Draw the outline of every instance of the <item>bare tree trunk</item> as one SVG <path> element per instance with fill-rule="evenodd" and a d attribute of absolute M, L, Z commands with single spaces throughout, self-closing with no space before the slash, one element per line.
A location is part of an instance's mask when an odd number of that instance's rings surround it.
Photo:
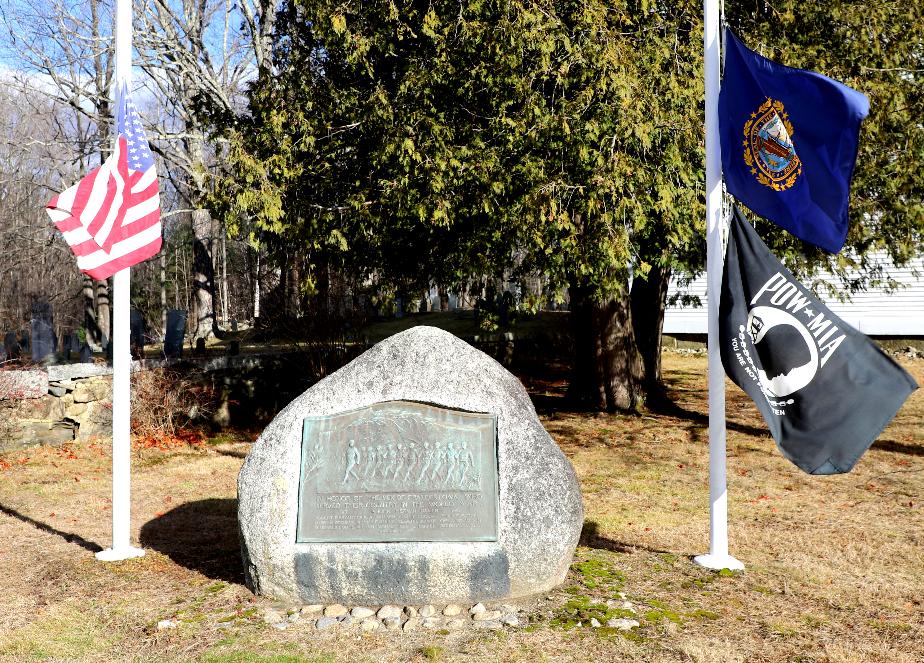
<path fill-rule="evenodd" d="M 227 273 L 227 257 L 226 238 L 223 230 L 221 239 L 222 249 L 222 321 L 224 325 L 228 325 L 229 315 L 229 291 Z"/>
<path fill-rule="evenodd" d="M 186 309 L 188 310 L 190 306 L 190 291 L 188 278 L 189 276 L 189 272 L 186 260 L 187 255 L 185 249 L 182 253 L 183 262 L 181 273 L 183 274 L 184 284 L 183 292 L 184 296 L 184 304 Z"/>
<path fill-rule="evenodd" d="M 254 277 L 253 308 L 254 325 L 255 327 L 260 317 L 261 289 L 261 275 L 260 277 L 261 261 L 260 250 L 256 248 L 256 267 Z"/>
<path fill-rule="evenodd" d="M 293 318 L 297 318 L 300 310 L 300 276 L 296 257 L 290 261 L 290 264 L 287 276 L 286 289 L 287 298 L 286 303 L 286 313 Z"/>
<path fill-rule="evenodd" d="M 110 309 L 109 286 L 106 280 L 96 281 L 97 322 L 100 332 L 100 346 L 104 349 L 108 348 L 111 337 L 111 328 L 110 324 L 111 318 Z"/>
<path fill-rule="evenodd" d="M 595 300 L 590 287 L 583 285 L 570 285 L 569 290 L 571 305 L 571 320 L 575 356 L 568 396 L 582 406 L 601 411 L 637 410 L 644 402 L 644 370 L 633 331 L 628 292 L 620 297 L 601 302 Z"/>
<path fill-rule="evenodd" d="M 193 339 L 206 339 L 213 335 L 216 327 L 214 309 L 214 271 L 211 257 L 212 253 L 212 242 L 211 231 L 212 219 L 207 209 L 196 209 L 192 212 L 193 242 L 193 305 L 195 325 Z"/>
<path fill-rule="evenodd" d="M 93 280 L 89 275 L 84 275 L 82 285 L 82 294 L 84 305 L 84 327 L 86 331 L 86 342 L 97 352 L 101 347 L 101 331 L 97 321 L 97 315 Z"/>
<path fill-rule="evenodd" d="M 166 253 L 162 251 L 159 258 L 160 268 L 160 292 L 161 314 L 161 324 L 162 338 L 166 338 L 167 311 L 166 264 L 167 264 Z"/>

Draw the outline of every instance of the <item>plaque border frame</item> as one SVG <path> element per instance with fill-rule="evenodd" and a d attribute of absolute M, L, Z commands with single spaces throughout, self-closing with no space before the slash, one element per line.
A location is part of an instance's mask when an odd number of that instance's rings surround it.
<path fill-rule="evenodd" d="M 394 399 L 383 401 L 377 401 L 368 405 L 323 415 L 310 415 L 303 418 L 301 436 L 299 444 L 299 479 L 296 494 L 296 519 L 294 531 L 295 544 L 315 545 L 320 544 L 360 544 L 421 543 L 497 543 L 500 539 L 500 484 L 498 414 L 490 412 L 480 412 L 423 401 L 408 399 Z M 306 426 L 310 420 L 319 420 L 363 411 L 378 405 L 390 405 L 407 403 L 432 407 L 459 413 L 491 416 L 493 431 L 493 453 L 494 479 L 493 484 L 494 510 L 494 534 L 492 538 L 441 538 L 395 539 L 384 536 L 379 540 L 353 540 L 299 539 L 299 525 L 303 500 L 302 493 L 305 486 L 304 475 L 304 456 L 306 440 Z"/>

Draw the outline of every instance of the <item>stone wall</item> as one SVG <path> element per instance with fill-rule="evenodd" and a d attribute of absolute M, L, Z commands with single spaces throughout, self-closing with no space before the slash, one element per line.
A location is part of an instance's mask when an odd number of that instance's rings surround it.
<path fill-rule="evenodd" d="M 94 364 L 70 364 L 42 369 L 19 371 L 0 371 L 0 451 L 45 443 L 58 443 L 79 439 L 111 435 L 111 367 Z"/>
<path fill-rule="evenodd" d="M 217 429 L 230 426 L 249 427 L 265 425 L 290 402 L 325 375 L 344 365 L 369 347 L 360 343 L 351 345 L 307 345 L 299 351 L 144 360 L 132 362 L 132 371 L 165 368 L 180 372 L 185 379 L 201 387 L 213 401 L 196 421 Z M 43 443 L 53 444 L 96 436 L 111 436 L 111 367 L 104 364 L 74 363 L 18 371 L 0 370 L 0 451 Z M 478 336 L 464 340 L 485 352 L 507 367 L 523 367 L 532 362 L 544 362 L 552 354 L 563 356 L 569 351 L 566 337 L 547 335 L 532 337 L 520 337 L 508 333 Z"/>

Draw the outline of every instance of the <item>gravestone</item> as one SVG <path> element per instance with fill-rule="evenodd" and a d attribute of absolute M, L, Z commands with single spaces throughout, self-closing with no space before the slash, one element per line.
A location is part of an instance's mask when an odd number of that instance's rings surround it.
<path fill-rule="evenodd" d="M 31 320 L 40 319 L 45 321 L 51 325 L 53 318 L 51 302 L 40 301 L 32 302 L 31 309 Z"/>
<path fill-rule="evenodd" d="M 232 318 L 230 322 L 231 326 L 231 331 L 233 332 L 237 332 L 238 330 L 238 322 L 236 318 Z"/>
<path fill-rule="evenodd" d="M 83 343 L 79 349 L 79 361 L 82 363 L 87 363 L 92 361 L 93 356 L 93 352 L 91 347 L 88 343 Z"/>
<path fill-rule="evenodd" d="M 33 362 L 41 362 L 50 356 L 54 355 L 56 348 L 56 340 L 51 325 L 45 320 L 40 318 L 31 320 L 31 334 L 32 338 L 31 349 L 31 354 Z"/>
<path fill-rule="evenodd" d="M 16 333 L 12 331 L 7 331 L 4 336 L 3 346 L 7 356 L 11 358 L 16 357 L 20 354 L 20 347 Z"/>
<path fill-rule="evenodd" d="M 73 332 L 70 336 L 70 350 L 74 352 L 80 354 L 82 342 L 81 344 L 80 338 L 77 332 Z"/>
<path fill-rule="evenodd" d="M 574 469 L 540 423 L 526 391 L 516 378 L 493 359 L 447 332 L 431 327 L 416 327 L 389 338 L 305 391 L 275 418 L 253 446 L 241 470 L 238 485 L 240 531 L 247 583 L 255 592 L 293 603 L 420 604 L 512 599 L 547 591 L 564 581 L 583 523 L 581 496 Z"/>
<path fill-rule="evenodd" d="M 166 357 L 181 357 L 182 353 L 186 327 L 187 315 L 186 311 L 173 309 L 175 310 L 168 310 L 167 319 L 167 323 L 163 348 Z"/>
<path fill-rule="evenodd" d="M 134 309 L 130 309 L 130 346 L 132 357 L 137 359 L 143 357 L 144 339 L 144 319 L 141 311 Z"/>

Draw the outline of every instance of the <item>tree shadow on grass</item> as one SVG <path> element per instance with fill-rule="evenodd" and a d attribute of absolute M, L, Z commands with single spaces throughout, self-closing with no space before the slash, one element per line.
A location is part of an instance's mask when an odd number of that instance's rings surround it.
<path fill-rule="evenodd" d="M 93 553 L 103 550 L 101 546 L 76 534 L 57 529 L 46 523 L 34 519 L 12 508 L 0 504 L 0 513 L 17 519 L 36 528 L 41 531 L 58 536 L 62 538 L 69 543 L 73 543 Z"/>
<path fill-rule="evenodd" d="M 244 579 L 238 532 L 237 499 L 206 499 L 183 504 L 146 523 L 141 527 L 139 540 L 142 546 L 162 553 L 179 565 L 202 574 L 211 579 L 242 584 Z"/>
<path fill-rule="evenodd" d="M 924 445 L 909 444 L 888 439 L 880 439 L 873 443 L 872 449 L 877 450 L 916 456 L 924 456 Z"/>
<path fill-rule="evenodd" d="M 688 421 L 701 426 L 705 430 L 708 426 L 708 415 L 685 408 L 675 401 L 665 397 L 650 400 L 646 404 L 652 413 Z M 758 437 L 762 437 L 768 434 L 767 429 L 731 421 L 726 418 L 726 429 Z"/>
<path fill-rule="evenodd" d="M 579 541 L 579 545 L 600 550 L 607 550 L 612 552 L 625 553 L 632 553 L 638 550 L 643 550 L 651 553 L 660 554 L 679 554 L 674 552 L 638 544 L 624 542 L 610 538 L 601 534 L 599 523 L 592 520 L 585 520 L 581 533 Z"/>

